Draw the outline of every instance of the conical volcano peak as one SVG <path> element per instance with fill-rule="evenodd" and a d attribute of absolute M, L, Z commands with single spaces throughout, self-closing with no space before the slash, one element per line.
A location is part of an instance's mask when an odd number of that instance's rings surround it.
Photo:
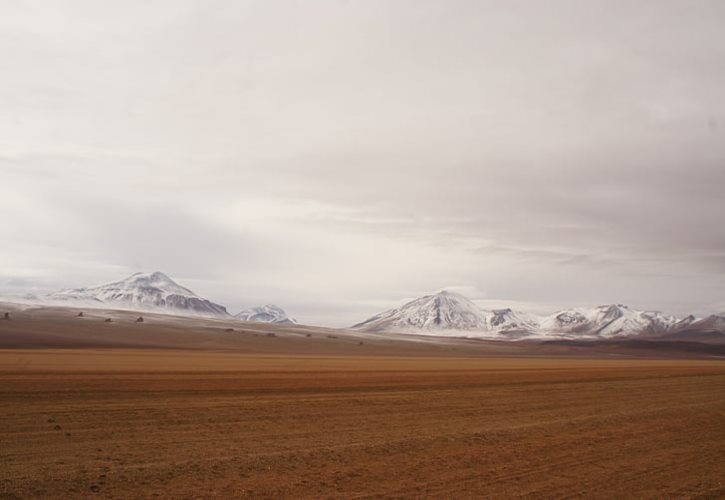
<path fill-rule="evenodd" d="M 83 302 L 88 304 L 112 306 L 127 309 L 170 313 L 228 317 L 226 309 L 222 306 L 200 297 L 192 291 L 180 285 L 162 272 L 157 271 L 148 273 L 135 273 L 122 280 L 92 287 L 67 290 L 50 294 L 49 299 L 55 300 Z"/>
<path fill-rule="evenodd" d="M 457 293 L 444 290 L 432 295 L 427 295 L 410 301 L 399 308 L 388 311 L 355 326 L 375 330 L 383 330 L 391 328 L 411 329 L 439 329 L 462 330 L 482 329 L 486 327 L 486 319 L 484 313 L 468 298 Z"/>

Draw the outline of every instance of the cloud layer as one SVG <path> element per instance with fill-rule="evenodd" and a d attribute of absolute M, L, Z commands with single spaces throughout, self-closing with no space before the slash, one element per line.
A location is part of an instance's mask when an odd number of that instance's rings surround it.
<path fill-rule="evenodd" d="M 483 1 L 215 2 L 169 1 L 104 4 L 88 1 L 26 2 L 0 7 L 0 103 L 0 211 L 4 241 L 0 248 L 0 291 L 12 292 L 87 284 L 115 279 L 137 270 L 161 270 L 233 310 L 265 302 L 276 302 L 301 321 L 347 325 L 404 299 L 446 287 L 465 287 L 477 298 L 537 305 L 618 302 L 677 313 L 725 310 L 725 6 L 720 1 Z"/>

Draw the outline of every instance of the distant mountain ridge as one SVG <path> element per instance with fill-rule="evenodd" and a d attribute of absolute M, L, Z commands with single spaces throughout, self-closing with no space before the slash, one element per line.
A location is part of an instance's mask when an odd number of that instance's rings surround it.
<path fill-rule="evenodd" d="M 542 318 L 539 324 L 540 331 L 550 334 L 578 334 L 582 336 L 604 337 L 605 338 L 632 335 L 642 333 L 655 333 L 668 331 L 677 323 L 677 319 L 657 311 L 638 311 L 621 304 L 610 304 L 591 308 L 578 308 L 561 311 L 549 316 Z"/>
<path fill-rule="evenodd" d="M 564 310 L 545 316 L 538 316 L 510 309 L 483 310 L 469 299 L 457 293 L 443 291 L 436 294 L 415 299 L 398 308 L 386 311 L 353 326 L 353 329 L 372 332 L 391 332 L 440 336 L 456 336 L 510 340 L 529 338 L 534 339 L 601 339 L 640 336 L 656 337 L 669 335 L 686 330 L 707 330 L 725 332 L 725 318 L 716 315 L 700 320 L 690 316 L 680 320 L 657 311 L 638 311 L 621 304 L 612 304 L 589 308 L 575 308 Z"/>
<path fill-rule="evenodd" d="M 274 304 L 269 304 L 244 310 L 233 316 L 227 311 L 226 307 L 199 296 L 191 290 L 180 285 L 164 273 L 158 271 L 149 273 L 137 272 L 122 280 L 96 286 L 68 289 L 41 295 L 27 295 L 23 298 L 29 302 L 74 307 L 88 307 L 92 308 L 105 307 L 146 312 L 158 312 L 170 314 L 226 318 L 234 318 L 244 321 L 264 322 L 282 324 L 296 324 L 296 320 L 287 316 L 284 310 Z"/>
<path fill-rule="evenodd" d="M 45 303 L 73 306 L 100 307 L 110 307 L 143 311 L 216 317 L 230 317 L 225 307 L 197 295 L 188 288 L 183 287 L 161 272 L 145 273 L 139 272 L 119 281 L 96 286 L 63 290 L 37 297 Z"/>
<path fill-rule="evenodd" d="M 620 304 L 609 304 L 596 307 L 578 307 L 561 310 L 549 315 L 536 315 L 508 308 L 485 310 L 463 295 L 446 290 L 411 300 L 400 307 L 383 312 L 351 327 L 356 330 L 380 333 L 385 332 L 396 333 L 505 340 L 534 339 L 559 339 L 594 340 L 639 337 L 650 339 L 692 340 L 698 338 L 725 342 L 725 314 L 714 314 L 700 319 L 690 315 L 680 319 L 657 311 L 639 311 Z M 162 272 L 135 273 L 122 280 L 96 286 L 68 289 L 41 295 L 28 295 L 9 300 L 23 303 L 73 307 L 106 308 L 165 313 L 179 315 L 200 316 L 282 324 L 297 324 L 279 307 L 273 304 L 245 309 L 232 317 L 224 306 L 199 296 L 191 290 L 180 285 Z"/>

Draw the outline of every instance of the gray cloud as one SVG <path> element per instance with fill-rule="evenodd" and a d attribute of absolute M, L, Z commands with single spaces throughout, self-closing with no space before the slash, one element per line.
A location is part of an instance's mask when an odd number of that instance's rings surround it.
<path fill-rule="evenodd" d="M 452 284 L 476 291 L 476 299 L 545 304 L 619 302 L 677 312 L 704 312 L 724 301 L 725 197 L 725 5 L 715 0 L 580 1 L 330 2 L 128 2 L 112 6 L 78 0 L 70 2 L 26 2 L 0 7 L 0 104 L 0 206 L 6 240 L 0 249 L 0 284 L 9 291 L 104 281 L 141 268 L 166 270 L 201 292 L 234 308 L 276 301 L 302 320 L 345 325 L 400 300 Z"/>

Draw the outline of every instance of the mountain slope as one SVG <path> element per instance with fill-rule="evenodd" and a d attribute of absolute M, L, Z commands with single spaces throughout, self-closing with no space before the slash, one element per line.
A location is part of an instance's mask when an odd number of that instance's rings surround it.
<path fill-rule="evenodd" d="M 642 334 L 651 334 L 665 332 L 672 328 L 677 322 L 676 318 L 654 311 L 637 311 L 620 304 L 613 304 L 590 308 L 577 308 L 560 311 L 541 319 L 539 333 L 546 336 L 585 337 L 602 337 L 606 338 Z"/>
<path fill-rule="evenodd" d="M 268 304 L 264 306 L 251 308 L 242 311 L 235 315 L 236 318 L 244 321 L 261 322 L 281 324 L 296 324 L 295 320 L 288 317 L 284 310 L 277 306 L 272 304 Z"/>
<path fill-rule="evenodd" d="M 205 316 L 229 317 L 225 307 L 198 296 L 190 290 L 179 285 L 166 275 L 160 272 L 151 273 L 136 273 L 123 280 L 98 286 L 72 289 L 52 293 L 42 297 L 46 302 L 95 307 L 105 306 L 125 309 Z"/>
<path fill-rule="evenodd" d="M 516 311 L 509 308 L 486 311 L 485 312 L 487 330 L 500 336 L 513 338 L 533 336 L 538 332 L 539 326 L 538 318 L 532 315 Z"/>
<path fill-rule="evenodd" d="M 679 322 L 667 333 L 663 337 L 670 339 L 699 341 L 706 340 L 725 341 L 725 314 L 714 314 L 701 319 L 696 319 L 690 316 Z"/>
<path fill-rule="evenodd" d="M 413 332 L 418 331 L 454 331 L 487 330 L 487 319 L 485 315 L 472 301 L 461 295 L 446 291 L 442 291 L 436 294 L 425 296 L 411 301 L 398 308 L 384 312 L 351 327 L 357 329 L 374 332 L 391 331 Z"/>

